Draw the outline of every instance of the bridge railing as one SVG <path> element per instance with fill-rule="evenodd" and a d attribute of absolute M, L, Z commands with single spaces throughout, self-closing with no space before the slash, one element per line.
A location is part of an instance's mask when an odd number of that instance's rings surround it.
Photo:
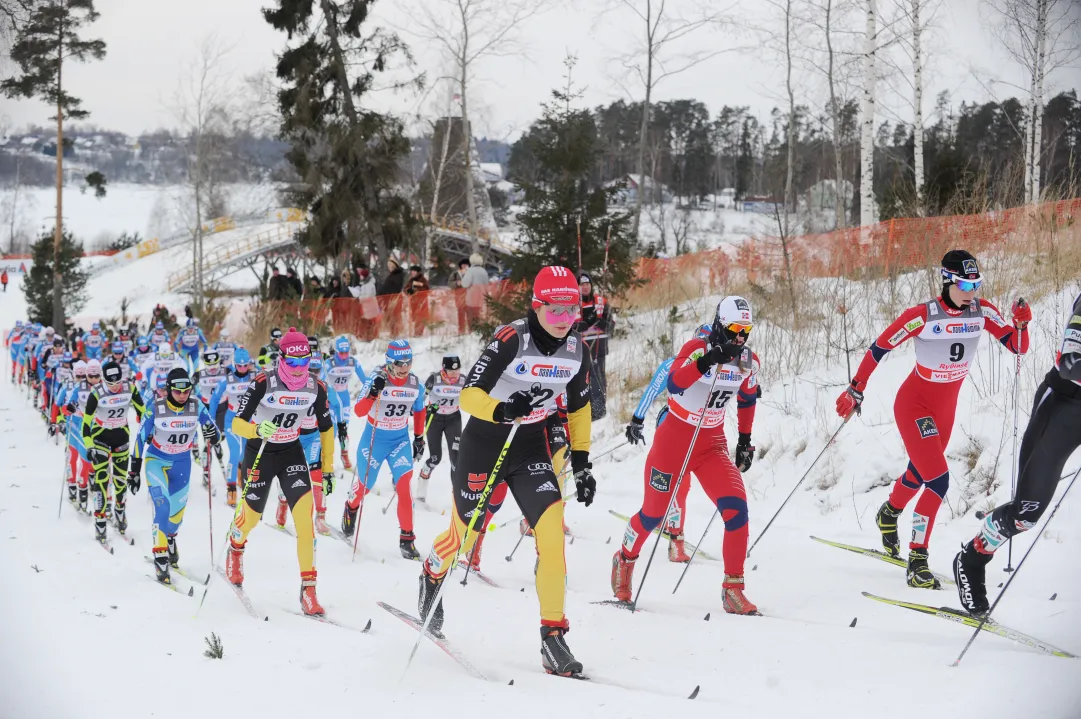
<path fill-rule="evenodd" d="M 257 254 L 270 248 L 292 240 L 296 227 L 291 223 L 277 225 L 258 233 L 249 236 L 238 242 L 216 247 L 204 253 L 203 260 L 204 272 L 211 268 L 227 265 L 246 255 Z M 172 292 L 191 284 L 193 276 L 193 268 L 189 266 L 168 275 L 168 289 Z"/>

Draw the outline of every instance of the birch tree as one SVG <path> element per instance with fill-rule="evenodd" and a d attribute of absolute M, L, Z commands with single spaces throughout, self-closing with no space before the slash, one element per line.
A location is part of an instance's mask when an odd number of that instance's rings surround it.
<path fill-rule="evenodd" d="M 860 187 L 861 205 L 860 226 L 866 228 L 874 223 L 876 214 L 873 186 L 874 156 L 874 127 L 876 94 L 876 69 L 875 65 L 878 42 L 876 0 L 865 0 L 865 25 L 863 43 L 863 87 L 862 92 L 860 154 L 861 178 Z"/>
<path fill-rule="evenodd" d="M 453 76 L 457 85 L 456 94 L 462 121 L 461 153 L 466 163 L 465 179 L 468 220 L 473 252 L 480 252 L 474 171 L 473 134 L 470 118 L 471 89 L 478 63 L 488 58 L 508 57 L 524 52 L 519 31 L 528 20 L 547 9 L 545 0 L 425 0 L 410 6 L 409 24 L 401 28 L 404 32 L 440 46 L 450 57 L 454 71 Z"/>
<path fill-rule="evenodd" d="M 741 48 L 732 46 L 720 49 L 715 46 L 698 49 L 689 46 L 702 30 L 721 28 L 729 24 L 726 19 L 729 8 L 713 10 L 708 3 L 674 0 L 609 0 L 608 11 L 619 10 L 633 18 L 639 29 L 641 42 L 631 51 L 616 58 L 625 74 L 629 74 L 640 84 L 643 98 L 636 167 L 639 185 L 632 216 L 632 235 L 637 241 L 645 190 L 648 139 L 652 104 L 657 87 L 665 80 L 703 63 L 723 53 L 737 51 Z"/>

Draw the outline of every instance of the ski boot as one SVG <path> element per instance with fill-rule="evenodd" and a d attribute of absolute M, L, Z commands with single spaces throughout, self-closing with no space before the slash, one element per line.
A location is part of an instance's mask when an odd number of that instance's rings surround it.
<path fill-rule="evenodd" d="M 681 563 L 685 563 L 690 561 L 690 557 L 685 552 L 685 544 L 684 535 L 676 533 L 670 529 L 669 540 L 668 557 L 670 562 Z"/>
<path fill-rule="evenodd" d="M 955 557 L 953 564 L 953 571 L 962 608 L 971 614 L 978 617 L 987 613 L 989 609 L 986 590 L 985 569 L 994 554 L 982 552 L 977 545 L 978 539 L 974 539 L 967 543 Z"/>
<path fill-rule="evenodd" d="M 744 579 L 743 575 L 735 576 L 726 574 L 722 586 L 723 590 L 722 607 L 726 613 L 743 615 L 760 616 L 758 609 L 743 593 Z"/>
<path fill-rule="evenodd" d="M 68 496 L 68 500 L 73 504 L 77 504 L 77 486 L 73 483 L 67 485 Z"/>
<path fill-rule="evenodd" d="M 300 593 L 300 601 L 302 609 L 305 615 L 318 617 L 325 616 L 325 611 L 318 601 L 316 594 L 316 582 L 314 578 L 315 571 L 310 572 L 313 577 L 302 579 Z"/>
<path fill-rule="evenodd" d="M 326 511 L 317 511 L 314 524 L 315 528 L 315 531 L 321 535 L 330 535 L 330 530 L 325 520 Z"/>
<path fill-rule="evenodd" d="M 467 560 L 470 567 L 475 571 L 480 571 L 480 565 L 483 542 L 487 532 L 480 532 L 478 535 L 473 547 L 468 554 Z"/>
<path fill-rule="evenodd" d="M 541 645 L 542 665 L 546 673 L 566 677 L 582 674 L 583 664 L 575 659 L 565 641 L 564 636 L 568 630 L 568 622 L 564 620 L 563 626 L 541 626 Z"/>
<path fill-rule="evenodd" d="M 95 522 L 95 540 L 103 544 L 107 542 L 107 528 L 105 522 Z"/>
<path fill-rule="evenodd" d="M 634 565 L 637 558 L 631 559 L 624 556 L 622 548 L 613 555 L 611 579 L 611 584 L 614 595 L 617 600 L 623 602 L 630 602 L 632 598 L 632 581 Z"/>
<path fill-rule="evenodd" d="M 876 516 L 876 523 L 881 533 L 881 539 L 884 550 L 890 557 L 900 558 L 900 545 L 897 532 L 897 520 L 903 510 L 893 508 L 887 500 L 880 508 Z"/>
<path fill-rule="evenodd" d="M 193 459 L 198 466 L 202 467 L 203 463 L 203 459 L 200 450 L 198 442 L 197 442 L 192 445 L 191 451 Z"/>
<path fill-rule="evenodd" d="M 231 507 L 235 507 L 237 503 L 237 491 L 235 485 L 227 487 L 226 501 L 227 505 Z"/>
<path fill-rule="evenodd" d="M 78 490 L 78 510 L 84 513 L 88 513 L 88 489 L 81 486 Z"/>
<path fill-rule="evenodd" d="M 279 499 L 275 514 L 275 522 L 279 528 L 284 528 L 286 523 L 286 519 L 289 509 L 288 504 L 284 497 L 284 496 L 279 495 Z"/>
<path fill-rule="evenodd" d="M 424 567 L 419 579 L 418 608 L 419 619 L 422 623 L 432 608 L 434 600 L 445 577 L 436 579 L 430 576 Z M 444 612 L 441 598 L 439 603 L 435 608 L 428 626 L 431 633 L 435 635 L 440 635 L 444 620 Z"/>
<path fill-rule="evenodd" d="M 118 533 L 122 536 L 125 535 L 127 527 L 126 514 L 126 510 L 125 506 L 118 503 L 115 508 L 112 515 L 113 521 Z"/>
<path fill-rule="evenodd" d="M 155 552 L 154 561 L 154 565 L 156 580 L 162 584 L 171 585 L 170 568 L 169 560 L 166 555 Z"/>
<path fill-rule="evenodd" d="M 352 469 L 352 464 L 350 460 L 349 452 L 346 448 L 342 448 L 341 455 L 343 470 L 348 471 Z"/>
<path fill-rule="evenodd" d="M 420 555 L 415 547 L 415 534 L 411 532 L 404 532 L 403 530 L 400 534 L 399 546 L 403 558 L 410 560 L 420 560 Z"/>
<path fill-rule="evenodd" d="M 235 545 L 231 538 L 228 543 L 225 570 L 227 580 L 235 586 L 242 586 L 244 578 L 243 567 L 243 554 L 246 547 Z"/>
<path fill-rule="evenodd" d="M 524 516 L 520 521 L 520 533 L 525 536 L 533 536 L 533 530 L 530 526 L 526 518 Z"/>
<path fill-rule="evenodd" d="M 916 588 L 941 589 L 941 585 L 939 581 L 930 570 L 928 564 L 928 553 L 926 548 L 919 549 L 913 548 L 909 552 L 907 572 L 907 582 L 908 586 Z"/>
<path fill-rule="evenodd" d="M 359 508 L 354 510 L 346 503 L 344 507 L 341 526 L 341 530 L 344 535 L 349 536 L 353 536 Z"/>
<path fill-rule="evenodd" d="M 168 559 L 169 563 L 172 567 L 177 568 L 179 561 L 179 552 L 175 536 L 167 536 L 167 541 Z"/>

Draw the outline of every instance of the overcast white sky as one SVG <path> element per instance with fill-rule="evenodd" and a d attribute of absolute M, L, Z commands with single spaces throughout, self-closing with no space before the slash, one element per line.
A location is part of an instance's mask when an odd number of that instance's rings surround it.
<path fill-rule="evenodd" d="M 92 123 L 132 134 L 177 124 L 169 104 L 183 67 L 195 58 L 201 39 L 212 32 L 232 48 L 226 62 L 233 77 L 273 69 L 274 54 L 284 46 L 285 36 L 271 30 L 258 12 L 270 0 L 189 0 L 172 4 L 142 0 L 97 0 L 101 18 L 83 35 L 105 39 L 109 49 L 106 60 L 65 70 L 71 91 L 82 98 Z M 614 57 L 642 33 L 626 10 L 600 14 L 606 0 L 569 0 L 530 20 L 521 33 L 527 56 L 492 59 L 477 65 L 473 117 L 477 134 L 512 140 L 537 117 L 552 88 L 561 85 L 565 53 L 577 53 L 576 82 L 585 89 L 582 104 L 590 107 L 622 98 L 641 99 L 641 88 L 620 83 Z M 934 32 L 925 43 L 930 51 L 925 78 L 924 112 L 930 114 L 938 91 L 949 90 L 955 103 L 1024 94 L 1002 84 L 988 85 L 988 79 L 1023 84 L 1023 76 L 985 27 L 979 0 L 941 0 Z M 783 59 L 764 49 L 746 31 L 737 35 L 703 32 L 688 46 L 718 48 L 757 44 L 755 51 L 724 54 L 665 81 L 657 90 L 655 99 L 695 98 L 705 103 L 713 114 L 723 105 L 748 105 L 765 122 L 771 107 L 781 103 Z M 14 130 L 31 123 L 45 124 L 50 113 L 41 103 L 0 98 L 0 120 Z M 908 120 L 907 87 L 900 77 L 881 87 L 882 118 Z M 410 94 L 379 97 L 377 105 L 415 116 L 418 111 L 431 117 L 436 108 L 432 99 Z M 767 0 L 734 0 L 736 18 L 781 27 Z M 821 108 L 827 94 L 822 80 L 809 71 L 797 72 L 798 100 Z M 442 72 L 436 47 L 411 40 L 419 69 L 434 77 Z M 377 9 L 381 20 L 409 28 L 406 0 L 382 0 Z M 1072 67 L 1049 78 L 1053 91 L 1081 86 L 1081 72 Z M 811 30 L 804 30 L 807 44 L 819 43 Z M 690 7 L 721 0 L 693 0 Z M 14 69 L 7 62 L 1 72 L 8 75 Z M 879 0 L 880 9 L 893 0 Z M 446 0 L 410 0 L 415 3 Z"/>

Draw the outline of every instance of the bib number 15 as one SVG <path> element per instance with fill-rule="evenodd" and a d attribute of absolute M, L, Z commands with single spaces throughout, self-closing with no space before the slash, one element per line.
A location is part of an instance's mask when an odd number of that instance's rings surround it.
<path fill-rule="evenodd" d="M 723 409 L 734 393 L 730 390 L 714 390 L 710 396 L 705 409 Z"/>

